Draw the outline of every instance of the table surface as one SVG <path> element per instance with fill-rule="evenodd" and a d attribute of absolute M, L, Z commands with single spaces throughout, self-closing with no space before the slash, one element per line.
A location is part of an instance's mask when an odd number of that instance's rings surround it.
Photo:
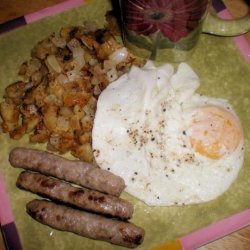
<path fill-rule="evenodd" d="M 0 24 L 14 19 L 27 14 L 32 13 L 39 10 L 52 5 L 65 1 L 66 0 L 38 0 L 34 1 L 26 0 L 0 0 Z M 229 235 L 214 242 L 208 244 L 200 248 L 200 250 L 231 249 L 246 250 L 250 249 L 250 226 L 242 229 Z M 246 2 L 250 1 L 238 0 L 223 0 L 228 9 L 230 13 L 233 17 L 239 17 L 243 16 L 248 12 L 249 8 Z M 3 239 L 0 233 L 0 249 L 5 249 L 3 243 Z M 250 32 L 245 36 L 250 44 Z"/>

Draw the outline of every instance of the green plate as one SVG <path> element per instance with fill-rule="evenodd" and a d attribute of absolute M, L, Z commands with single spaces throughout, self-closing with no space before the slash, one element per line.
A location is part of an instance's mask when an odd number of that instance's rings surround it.
<path fill-rule="evenodd" d="M 121 196 L 133 202 L 135 211 L 132 221 L 145 229 L 146 235 L 143 244 L 137 249 L 151 249 L 159 244 L 179 237 L 249 207 L 250 203 L 250 147 L 249 143 L 250 135 L 250 65 L 245 62 L 231 38 L 224 38 L 206 35 L 202 35 L 193 57 L 188 62 L 199 76 L 201 81 L 201 86 L 199 90 L 203 94 L 215 97 L 228 99 L 233 106 L 242 121 L 245 135 L 245 160 L 244 165 L 237 179 L 225 193 L 213 201 L 201 204 L 182 207 L 150 207 L 125 193 Z M 10 167 L 8 160 L 8 154 L 13 147 L 20 146 L 45 149 L 45 145 L 29 145 L 27 136 L 19 141 L 11 140 L 7 134 L 0 134 L 0 166 L 3 173 L 13 212 L 23 245 L 25 250 L 38 249 L 62 249 L 99 249 L 123 249 L 123 248 L 99 241 L 92 240 L 69 233 L 59 231 L 38 223 L 26 214 L 25 204 L 37 196 L 36 195 L 17 189 L 15 183 L 18 175 L 21 170 Z M 86 20 L 96 20 L 101 27 L 104 23 L 104 16 L 107 10 L 111 8 L 110 2 L 106 0 L 96 0 L 67 12 L 41 20 L 0 36 L 0 56 L 1 60 L 0 69 L 0 101 L 2 101 L 5 87 L 18 79 L 17 72 L 21 63 L 29 58 L 31 49 L 35 43 L 52 33 L 57 31 L 63 26 L 71 24 L 77 25 L 81 24 Z"/>

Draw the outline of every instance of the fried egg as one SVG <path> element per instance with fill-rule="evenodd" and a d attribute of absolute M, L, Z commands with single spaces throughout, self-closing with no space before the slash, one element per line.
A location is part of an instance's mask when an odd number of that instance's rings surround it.
<path fill-rule="evenodd" d="M 111 84 L 103 91 L 98 100 L 97 107 L 92 134 L 92 138 L 95 160 L 100 167 L 120 176 L 125 180 L 127 192 L 151 206 L 164 206 L 194 204 L 208 201 L 214 199 L 226 191 L 238 175 L 243 163 L 244 153 L 243 131 L 240 120 L 226 99 L 218 99 L 200 95 L 196 91 L 200 85 L 199 78 L 188 64 L 182 62 L 176 71 L 169 63 L 156 68 L 150 60 L 143 68 L 133 66 L 130 71 Z"/>

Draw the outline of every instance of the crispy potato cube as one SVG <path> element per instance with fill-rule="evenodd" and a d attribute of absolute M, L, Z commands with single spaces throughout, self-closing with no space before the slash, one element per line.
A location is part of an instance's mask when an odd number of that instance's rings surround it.
<path fill-rule="evenodd" d="M 85 116 L 82 120 L 81 118 L 82 130 L 85 132 L 90 132 L 92 131 L 93 123 L 93 119 L 89 116 Z"/>
<path fill-rule="evenodd" d="M 13 99 L 20 98 L 24 95 L 24 89 L 26 84 L 24 82 L 20 81 L 16 82 L 6 87 L 8 88 L 5 89 L 6 95 L 6 97 Z"/>
<path fill-rule="evenodd" d="M 78 105 L 75 105 L 73 109 L 74 111 L 74 113 L 78 120 L 82 119 L 85 115 L 85 113 L 81 107 L 79 106 L 81 105 L 76 104 Z"/>
<path fill-rule="evenodd" d="M 67 106 L 74 106 L 78 104 L 78 105 L 82 107 L 86 105 L 91 96 L 91 95 L 83 91 L 79 92 L 69 92 L 65 93 L 64 98 L 64 105 Z"/>
<path fill-rule="evenodd" d="M 57 125 L 57 115 L 58 107 L 54 105 L 50 105 L 52 106 L 46 106 L 44 112 L 44 116 L 43 120 L 45 125 L 49 130 L 53 132 L 56 129 Z"/>
<path fill-rule="evenodd" d="M 92 136 L 91 132 L 87 132 L 85 133 L 81 134 L 83 135 L 79 135 L 78 139 L 80 143 L 80 144 L 84 144 L 89 143 L 91 142 Z"/>
<path fill-rule="evenodd" d="M 17 124 L 19 120 L 19 115 L 17 107 L 12 103 L 2 102 L 0 105 L 0 114 L 2 118 L 5 122 L 10 123 Z"/>
<path fill-rule="evenodd" d="M 26 125 L 26 133 L 29 133 L 33 131 L 36 127 L 40 121 L 40 117 L 36 116 L 32 116 L 34 117 L 31 117 L 27 119 L 24 120 L 24 124 Z"/>
<path fill-rule="evenodd" d="M 88 162 L 92 162 L 93 160 L 93 153 L 92 148 L 90 144 L 91 143 L 85 143 L 87 144 L 80 145 L 74 148 L 73 152 L 72 150 L 73 155 L 84 161 Z"/>
<path fill-rule="evenodd" d="M 15 139 L 13 140 L 18 140 L 22 138 L 26 131 L 26 126 L 24 125 L 22 125 L 20 126 L 15 129 L 11 131 L 10 131 L 9 135 L 10 133 L 10 138 Z"/>
<path fill-rule="evenodd" d="M 29 141 L 32 143 L 44 143 L 48 141 L 49 137 L 47 134 L 33 134 L 29 136 Z"/>

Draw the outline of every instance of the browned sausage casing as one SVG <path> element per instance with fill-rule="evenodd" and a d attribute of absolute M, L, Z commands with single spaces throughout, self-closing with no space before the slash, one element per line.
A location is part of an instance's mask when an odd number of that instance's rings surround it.
<path fill-rule="evenodd" d="M 19 148 L 15 148 L 10 152 L 9 159 L 11 165 L 15 167 L 22 168 L 39 172 L 48 175 L 52 176 L 86 187 L 106 193 L 113 195 L 119 196 L 122 191 L 124 190 L 125 186 L 124 180 L 120 177 L 113 174 L 108 171 L 100 169 L 88 163 L 80 161 L 72 161 L 56 155 L 43 151 L 33 149 Z"/>
<path fill-rule="evenodd" d="M 110 195 L 101 193 L 97 191 L 89 190 L 85 188 L 80 188 L 74 187 L 68 183 L 61 181 L 57 179 L 45 176 L 38 173 L 32 173 L 27 171 L 23 171 L 19 176 L 16 183 L 18 187 L 36 193 L 45 197 L 49 198 L 76 206 L 80 208 L 98 213 L 111 215 L 117 217 L 124 219 L 130 219 L 133 213 L 133 205 L 129 202 L 123 199 Z"/>
<path fill-rule="evenodd" d="M 33 200 L 28 203 L 26 207 L 29 214 L 36 220 L 53 228 L 65 231 L 69 231 L 88 238 L 105 241 L 115 244 L 127 247 L 133 248 L 137 246 L 142 243 L 144 235 L 144 231 L 142 228 L 138 227 L 131 223 L 116 220 L 103 217 L 103 216 L 92 214 L 87 212 L 81 211 L 67 207 L 62 205 L 58 205 L 52 202 L 43 200 Z"/>

